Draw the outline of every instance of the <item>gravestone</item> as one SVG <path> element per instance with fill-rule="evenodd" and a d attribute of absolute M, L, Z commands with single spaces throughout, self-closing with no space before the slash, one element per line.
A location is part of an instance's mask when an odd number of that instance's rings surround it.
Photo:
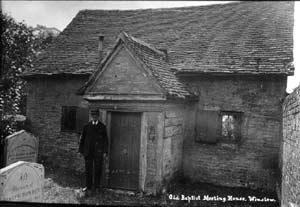
<path fill-rule="evenodd" d="M 21 161 L 12 164 L 4 168 L 0 169 L 0 200 L 5 201 L 15 201 L 36 202 L 42 202 L 43 200 L 44 171 L 44 167 L 40 164 Z"/>
<path fill-rule="evenodd" d="M 27 132 L 23 130 L 20 131 L 15 133 L 5 138 L 4 143 L 4 158 L 5 166 L 7 166 L 13 163 L 18 161 L 37 162 L 38 150 L 38 139 L 30 133 Z"/>

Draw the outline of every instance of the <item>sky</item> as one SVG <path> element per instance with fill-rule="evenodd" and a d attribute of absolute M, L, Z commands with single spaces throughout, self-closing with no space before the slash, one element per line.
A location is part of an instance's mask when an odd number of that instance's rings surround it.
<path fill-rule="evenodd" d="M 160 8 L 192 6 L 227 3 L 230 1 L 156 1 L 1 1 L 1 6 L 3 11 L 11 15 L 16 21 L 25 21 L 25 23 L 31 26 L 35 26 L 38 24 L 50 27 L 55 27 L 61 31 L 67 26 L 80 10 L 87 9 L 102 9 L 107 10 L 116 9 L 121 10 L 155 8 Z M 300 2 L 295 2 L 295 8 L 294 15 L 295 19 L 294 24 L 294 60 L 295 72 L 294 76 L 288 77 L 288 81 L 287 92 L 289 93 L 300 84 L 300 38 L 295 38 L 300 36 Z"/>

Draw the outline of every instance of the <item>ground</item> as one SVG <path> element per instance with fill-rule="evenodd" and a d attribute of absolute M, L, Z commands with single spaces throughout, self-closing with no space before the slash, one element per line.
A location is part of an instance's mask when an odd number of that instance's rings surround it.
<path fill-rule="evenodd" d="M 168 191 L 161 195 L 155 196 L 143 195 L 142 193 L 130 194 L 119 191 L 114 191 L 107 189 L 104 190 L 98 194 L 93 194 L 86 197 L 82 191 L 82 187 L 84 186 L 84 174 L 77 174 L 68 170 L 64 170 L 57 168 L 46 167 L 45 166 L 45 171 L 44 202 L 49 203 L 68 203 L 81 204 L 104 205 L 122 205 L 139 206 L 143 205 L 150 206 L 156 205 L 161 206 L 167 205 L 185 206 L 258 206 L 279 207 L 279 204 L 274 193 L 268 193 L 242 188 L 232 188 L 216 186 L 204 183 L 193 183 L 187 180 L 182 180 L 172 185 Z M 249 196 L 255 196 L 262 199 L 265 197 L 270 199 L 274 199 L 277 201 L 263 202 L 228 201 L 230 195 L 237 198 L 249 200 Z M 204 196 L 212 198 L 215 196 L 215 201 L 212 200 L 208 201 L 203 200 Z M 187 201 L 189 195 L 192 200 Z M 221 199 L 226 199 L 226 202 L 221 201 Z M 198 196 L 202 200 L 196 200 Z"/>

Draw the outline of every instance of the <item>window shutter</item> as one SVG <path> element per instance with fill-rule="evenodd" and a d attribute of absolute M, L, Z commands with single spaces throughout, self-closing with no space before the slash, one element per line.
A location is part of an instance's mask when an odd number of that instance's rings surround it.
<path fill-rule="evenodd" d="M 105 125 L 107 125 L 106 121 L 107 123 L 107 112 L 104 110 L 100 109 L 99 112 L 100 110 L 100 121 Z"/>
<path fill-rule="evenodd" d="M 76 128 L 78 133 L 82 133 L 82 132 L 84 125 L 88 123 L 89 119 L 89 110 L 88 108 L 78 107 L 77 110 L 76 116 L 77 114 L 76 121 Z"/>
<path fill-rule="evenodd" d="M 221 123 L 220 116 L 218 111 L 198 111 L 197 113 L 197 117 L 196 122 L 197 120 L 196 127 L 196 141 L 206 143 L 216 143 L 218 139 L 220 132 Z"/>
<path fill-rule="evenodd" d="M 73 132 L 76 131 L 76 127 L 77 123 L 76 121 L 77 115 L 77 107 L 75 106 L 62 106 L 61 126 L 61 131 L 69 132 Z"/>

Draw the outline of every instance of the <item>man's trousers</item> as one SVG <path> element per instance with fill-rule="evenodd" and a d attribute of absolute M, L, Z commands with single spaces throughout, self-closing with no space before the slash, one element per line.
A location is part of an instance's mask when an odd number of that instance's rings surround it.
<path fill-rule="evenodd" d="M 102 168 L 103 154 L 102 153 L 95 155 L 91 155 L 85 156 L 85 160 L 86 178 L 86 187 L 89 189 L 96 188 L 100 188 L 100 185 Z"/>

